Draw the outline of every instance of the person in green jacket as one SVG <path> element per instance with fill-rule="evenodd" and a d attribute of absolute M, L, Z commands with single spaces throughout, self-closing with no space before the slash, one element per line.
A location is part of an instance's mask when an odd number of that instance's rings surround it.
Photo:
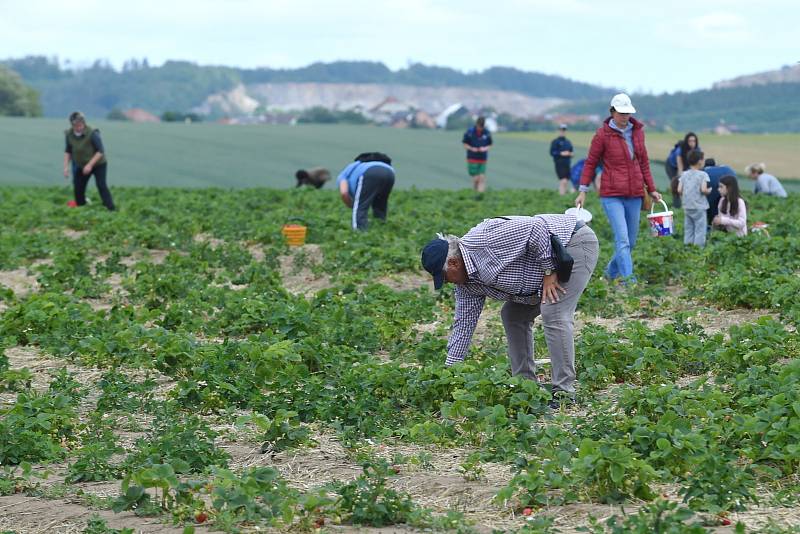
<path fill-rule="evenodd" d="M 74 111 L 69 117 L 71 127 L 65 131 L 64 176 L 69 178 L 70 166 L 72 171 L 75 202 L 79 207 L 86 204 L 86 188 L 92 175 L 94 175 L 96 184 L 103 203 L 108 210 L 116 210 L 106 181 L 107 171 L 107 162 L 104 149 L 99 130 L 94 129 L 87 125 L 84 115 L 78 111 Z"/>

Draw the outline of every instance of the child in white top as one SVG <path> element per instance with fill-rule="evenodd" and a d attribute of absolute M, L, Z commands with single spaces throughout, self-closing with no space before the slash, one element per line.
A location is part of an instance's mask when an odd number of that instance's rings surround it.
<path fill-rule="evenodd" d="M 720 178 L 720 183 L 718 189 L 721 197 L 719 201 L 718 208 L 719 214 L 712 220 L 712 225 L 716 227 L 730 232 L 735 231 L 738 237 L 747 235 L 747 221 L 746 204 L 739 194 L 739 189 L 737 179 L 733 176 L 728 175 Z"/>

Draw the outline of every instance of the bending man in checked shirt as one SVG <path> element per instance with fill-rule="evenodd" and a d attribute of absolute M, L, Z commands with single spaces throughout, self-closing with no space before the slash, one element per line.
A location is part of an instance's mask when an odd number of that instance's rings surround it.
<path fill-rule="evenodd" d="M 533 357 L 533 321 L 540 314 L 551 363 L 554 404 L 558 397 L 572 398 L 575 392 L 574 335 L 574 315 L 579 298 L 587 285 L 598 259 L 599 247 L 597 238 L 591 229 L 571 215 L 547 214 L 530 217 L 526 216 L 499 217 L 485 220 L 461 237 L 439 235 L 425 246 L 422 252 L 422 264 L 433 277 L 435 289 L 439 289 L 446 281 L 455 284 L 456 303 L 454 324 L 448 341 L 446 365 L 450 366 L 464 360 L 486 297 L 504 301 L 501 315 L 506 334 L 512 374 L 536 380 L 536 369 Z M 550 234 L 555 234 L 575 261 L 569 282 L 560 283 L 557 278 L 555 261 L 550 238 Z"/>

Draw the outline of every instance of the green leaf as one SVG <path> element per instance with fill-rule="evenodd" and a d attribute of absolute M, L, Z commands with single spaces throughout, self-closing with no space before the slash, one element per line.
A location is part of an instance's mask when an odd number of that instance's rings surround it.
<path fill-rule="evenodd" d="M 614 463 L 616 464 L 611 464 L 610 469 L 610 474 L 612 481 L 618 484 L 622 481 L 625 473 L 625 469 L 622 465 Z"/>

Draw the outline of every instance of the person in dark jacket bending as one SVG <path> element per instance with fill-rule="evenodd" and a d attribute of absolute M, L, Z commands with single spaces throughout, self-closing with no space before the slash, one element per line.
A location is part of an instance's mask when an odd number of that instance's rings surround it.
<path fill-rule="evenodd" d="M 71 127 L 65 131 L 65 149 L 63 167 L 64 178 L 69 178 L 70 168 L 72 172 L 75 202 L 79 207 L 86 204 L 85 192 L 90 178 L 94 174 L 96 184 L 103 203 L 108 210 L 116 210 L 106 182 L 107 172 L 107 161 L 99 130 L 94 129 L 87 125 L 84 115 L 77 110 L 69 115 Z"/>

